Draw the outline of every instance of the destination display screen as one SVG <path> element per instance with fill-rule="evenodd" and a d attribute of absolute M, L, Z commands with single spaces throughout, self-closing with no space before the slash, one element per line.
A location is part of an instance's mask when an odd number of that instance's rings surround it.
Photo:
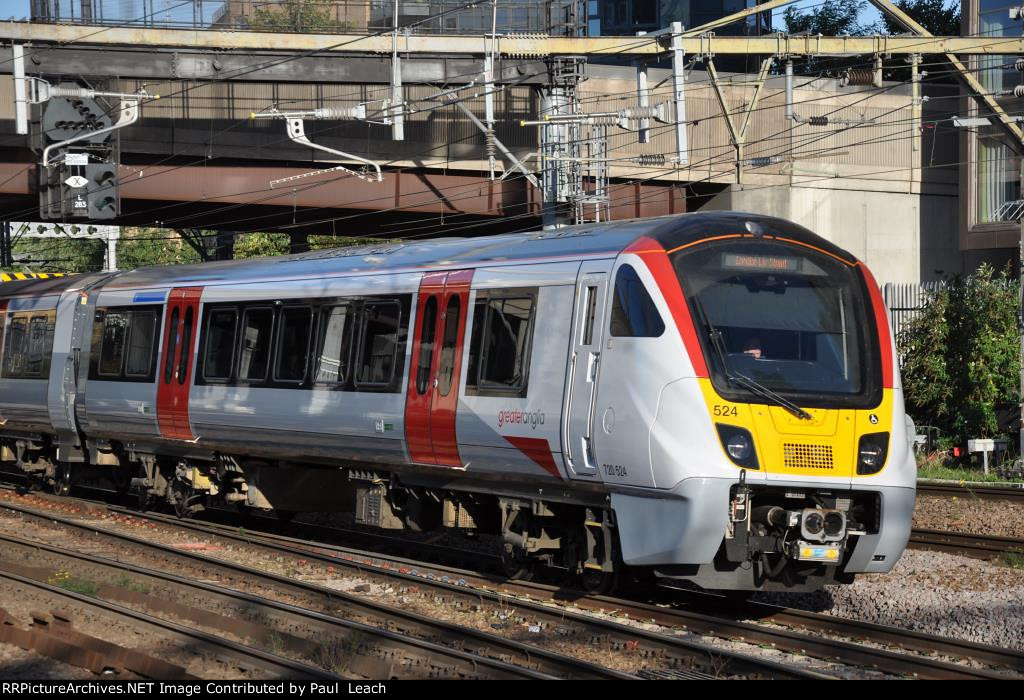
<path fill-rule="evenodd" d="M 766 272 L 797 273 L 802 271 L 802 259 L 797 257 L 748 253 L 743 254 L 730 252 L 722 254 L 722 265 L 724 269 Z"/>

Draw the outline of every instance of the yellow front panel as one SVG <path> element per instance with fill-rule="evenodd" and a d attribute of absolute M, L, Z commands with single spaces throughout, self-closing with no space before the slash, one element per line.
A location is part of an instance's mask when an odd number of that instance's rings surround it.
<path fill-rule="evenodd" d="M 718 396 L 710 379 L 703 378 L 699 382 L 713 422 L 746 428 L 752 434 L 761 472 L 806 477 L 856 478 L 857 449 L 860 437 L 866 433 L 892 432 L 892 389 L 884 389 L 882 400 L 877 408 L 864 410 L 815 408 L 803 408 L 812 416 L 811 420 L 800 419 L 781 407 L 761 404 L 734 403 Z"/>

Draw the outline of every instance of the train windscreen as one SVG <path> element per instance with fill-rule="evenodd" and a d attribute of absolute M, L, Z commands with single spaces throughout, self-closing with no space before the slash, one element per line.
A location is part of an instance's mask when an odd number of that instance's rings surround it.
<path fill-rule="evenodd" d="M 876 402 L 879 383 L 876 335 L 864 284 L 858 269 L 817 250 L 772 240 L 741 239 L 708 243 L 675 253 L 674 263 L 698 331 L 714 385 L 721 395 L 729 399 L 760 402 L 752 393 L 748 380 L 805 405 L 870 404 Z"/>

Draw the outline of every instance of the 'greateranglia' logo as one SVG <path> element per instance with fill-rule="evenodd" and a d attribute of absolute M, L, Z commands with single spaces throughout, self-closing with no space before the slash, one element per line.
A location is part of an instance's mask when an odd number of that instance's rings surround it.
<path fill-rule="evenodd" d="M 502 410 L 497 413 L 497 424 L 499 428 L 509 425 L 529 425 L 533 430 L 539 425 L 543 425 L 545 420 L 545 414 L 541 411 Z"/>

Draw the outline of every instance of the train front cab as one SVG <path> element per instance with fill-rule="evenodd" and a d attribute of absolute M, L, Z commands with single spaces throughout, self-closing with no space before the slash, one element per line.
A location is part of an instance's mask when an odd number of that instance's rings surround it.
<path fill-rule="evenodd" d="M 902 395 L 885 309 L 873 279 L 862 263 L 809 233 L 767 235 L 756 225 L 757 236 L 744 229 L 731 235 L 708 236 L 672 247 L 652 238 L 641 239 L 621 255 L 618 265 L 641 266 L 659 310 L 675 329 L 635 361 L 634 379 L 658 397 L 656 406 L 632 407 L 628 396 L 619 399 L 615 414 L 632 410 L 652 412 L 649 435 L 650 472 L 656 499 L 625 484 L 609 484 L 625 564 L 652 568 L 659 576 L 689 580 L 709 589 L 811 590 L 831 582 L 850 582 L 856 572 L 888 572 L 900 556 L 909 537 L 916 471 L 908 441 Z M 600 460 L 631 459 L 608 439 Z M 674 343 L 677 363 L 664 360 Z"/>

